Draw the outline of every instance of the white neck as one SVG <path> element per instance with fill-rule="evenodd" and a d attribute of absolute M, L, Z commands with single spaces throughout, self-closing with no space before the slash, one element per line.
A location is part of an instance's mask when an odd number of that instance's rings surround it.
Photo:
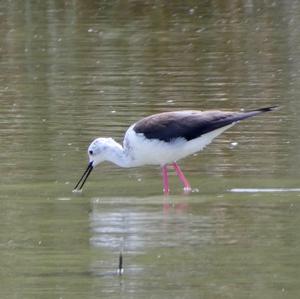
<path fill-rule="evenodd" d="M 133 163 L 132 159 L 120 144 L 113 140 L 112 139 L 110 143 L 108 146 L 107 152 L 105 156 L 105 160 L 109 161 L 119 166 L 120 167 L 125 167 L 123 168 L 130 167 L 131 167 Z"/>

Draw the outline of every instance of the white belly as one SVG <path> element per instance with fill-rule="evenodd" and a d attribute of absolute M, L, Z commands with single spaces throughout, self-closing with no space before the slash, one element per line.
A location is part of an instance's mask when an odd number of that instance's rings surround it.
<path fill-rule="evenodd" d="M 131 165 L 133 167 L 147 164 L 150 165 L 162 165 L 174 162 L 202 150 L 207 145 L 215 138 L 226 130 L 233 126 L 235 123 L 229 125 L 218 129 L 203 135 L 198 138 L 189 141 L 179 138 L 171 142 L 166 142 L 154 139 L 146 139 L 143 134 L 136 134 L 131 126 L 126 133 L 124 141 L 124 148 L 131 159 Z"/>

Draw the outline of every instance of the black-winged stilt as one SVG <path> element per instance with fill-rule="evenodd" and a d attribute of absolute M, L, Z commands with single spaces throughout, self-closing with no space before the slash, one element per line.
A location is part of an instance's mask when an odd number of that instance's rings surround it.
<path fill-rule="evenodd" d="M 274 110 L 277 106 L 273 106 L 254 110 L 234 112 L 226 111 L 178 111 L 161 113 L 149 116 L 140 120 L 129 127 L 124 137 L 123 146 L 111 138 L 97 138 L 88 147 L 89 164 L 86 170 L 78 182 L 74 189 L 75 192 L 81 190 L 89 175 L 95 166 L 104 161 L 109 161 L 121 167 L 136 167 L 144 165 L 160 165 L 162 169 L 163 185 L 165 194 L 169 193 L 168 173 L 167 166 L 171 164 L 174 168 L 186 191 L 190 191 L 191 187 L 177 163 L 177 161 L 201 150 L 215 138 L 241 120 L 266 112 Z"/>

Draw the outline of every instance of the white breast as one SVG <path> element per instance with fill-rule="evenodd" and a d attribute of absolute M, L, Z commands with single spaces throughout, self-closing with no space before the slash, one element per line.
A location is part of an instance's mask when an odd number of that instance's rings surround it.
<path fill-rule="evenodd" d="M 161 141 L 157 139 L 148 139 L 141 133 L 138 134 L 133 130 L 134 124 L 126 132 L 124 140 L 124 149 L 127 155 L 129 155 L 132 162 L 130 166 L 152 165 L 162 165 L 177 161 L 183 158 L 202 150 L 207 145 L 215 138 L 226 130 L 233 126 L 235 123 L 229 125 L 210 132 L 201 136 L 198 138 L 188 141 L 183 138 L 178 138 L 174 141 L 168 142 Z"/>

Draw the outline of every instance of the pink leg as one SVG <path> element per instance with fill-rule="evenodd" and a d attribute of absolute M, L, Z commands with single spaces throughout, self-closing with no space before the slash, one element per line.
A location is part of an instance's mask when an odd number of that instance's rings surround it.
<path fill-rule="evenodd" d="M 169 185 L 168 174 L 167 165 L 163 165 L 165 166 L 162 166 L 162 170 L 163 182 L 163 190 L 165 195 L 169 194 Z"/>
<path fill-rule="evenodd" d="M 191 187 L 188 181 L 181 170 L 179 166 L 175 161 L 173 164 L 172 164 L 179 178 L 183 184 L 184 186 L 184 190 L 187 191 L 191 191 Z"/>

